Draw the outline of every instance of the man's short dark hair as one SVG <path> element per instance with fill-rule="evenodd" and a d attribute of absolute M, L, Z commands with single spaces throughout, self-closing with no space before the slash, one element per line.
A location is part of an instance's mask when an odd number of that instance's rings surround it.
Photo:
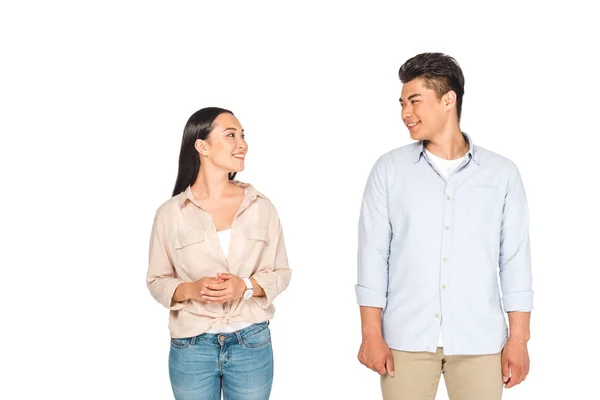
<path fill-rule="evenodd" d="M 399 73 L 399 78 L 403 84 L 418 78 L 422 78 L 426 87 L 436 91 L 439 99 L 452 89 L 456 94 L 456 106 L 458 119 L 460 122 L 462 107 L 462 101 L 464 93 L 464 78 L 462 70 L 455 59 L 442 53 L 423 53 L 415 56 L 406 61 L 400 68 Z"/>

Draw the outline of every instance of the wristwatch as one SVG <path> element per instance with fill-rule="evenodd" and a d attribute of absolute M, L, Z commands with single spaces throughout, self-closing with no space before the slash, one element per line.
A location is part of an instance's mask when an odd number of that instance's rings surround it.
<path fill-rule="evenodd" d="M 254 291 L 252 283 L 250 279 L 248 278 L 242 278 L 246 285 L 246 289 L 242 296 L 242 300 L 246 300 L 252 297 L 254 293 Z"/>

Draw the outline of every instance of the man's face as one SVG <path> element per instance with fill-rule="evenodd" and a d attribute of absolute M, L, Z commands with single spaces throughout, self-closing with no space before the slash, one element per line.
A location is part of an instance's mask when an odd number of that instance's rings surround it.
<path fill-rule="evenodd" d="M 426 87 L 423 78 L 418 78 L 404 84 L 402 88 L 400 102 L 402 109 L 401 114 L 403 122 L 408 129 L 410 133 L 411 138 L 415 140 L 431 140 L 431 138 L 442 131 L 449 118 L 448 107 L 445 103 L 447 94 L 440 99 L 435 91 Z"/>

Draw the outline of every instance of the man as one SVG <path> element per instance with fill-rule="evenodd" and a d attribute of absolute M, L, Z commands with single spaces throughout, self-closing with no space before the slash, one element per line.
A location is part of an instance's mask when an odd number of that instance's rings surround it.
<path fill-rule="evenodd" d="M 519 171 L 513 161 L 475 145 L 459 127 L 465 78 L 454 58 L 438 53 L 424 53 L 409 59 L 400 69 L 402 119 L 415 143 L 393 150 L 379 158 L 371 172 L 365 189 L 359 225 L 358 274 L 356 292 L 362 320 L 362 342 L 358 356 L 360 362 L 380 374 L 383 399 L 434 400 L 442 372 L 451 400 L 495 400 L 502 397 L 503 386 L 510 388 L 522 382 L 528 374 L 529 362 L 527 347 L 533 298 L 528 227 L 528 206 Z M 505 311 L 508 315 L 510 332 L 506 326 Z M 502 298 L 498 285 L 498 270 L 502 292 Z"/>

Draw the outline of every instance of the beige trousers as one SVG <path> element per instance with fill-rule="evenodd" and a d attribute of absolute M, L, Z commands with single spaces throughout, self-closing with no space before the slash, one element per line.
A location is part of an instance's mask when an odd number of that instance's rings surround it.
<path fill-rule="evenodd" d="M 435 400 L 441 374 L 443 372 L 449 400 L 501 400 L 503 387 L 501 365 L 501 353 L 486 355 L 464 355 L 444 356 L 442 348 L 438 348 L 436 353 L 420 352 L 409 352 L 392 350 L 395 369 L 395 376 L 384 375 L 381 379 L 382 394 L 384 400 Z"/>

